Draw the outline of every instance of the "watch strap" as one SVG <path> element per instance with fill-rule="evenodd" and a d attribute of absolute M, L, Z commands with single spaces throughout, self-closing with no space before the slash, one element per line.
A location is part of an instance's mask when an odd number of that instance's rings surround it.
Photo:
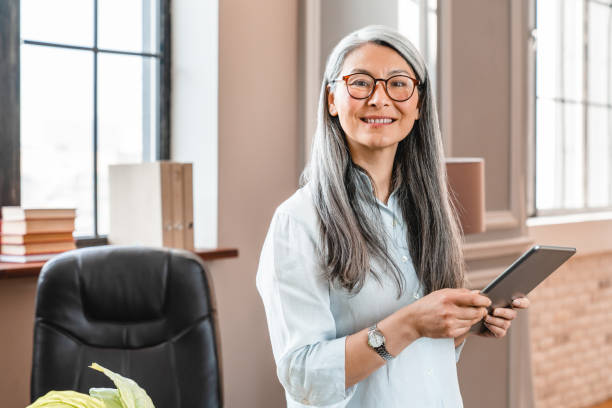
<path fill-rule="evenodd" d="M 387 361 L 388 361 L 394 358 L 393 357 L 386 349 L 385 345 L 384 344 L 374 349 L 381 357 Z"/>

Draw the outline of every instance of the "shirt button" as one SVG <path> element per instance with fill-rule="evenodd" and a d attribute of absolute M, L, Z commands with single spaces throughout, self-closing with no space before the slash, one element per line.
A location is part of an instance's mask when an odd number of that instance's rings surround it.
<path fill-rule="evenodd" d="M 420 297 L 419 293 L 418 292 L 414 292 L 413 296 L 415 299 L 419 299 Z"/>
<path fill-rule="evenodd" d="M 408 257 L 406 256 L 402 256 L 401 261 L 402 259 L 402 262 L 406 263 L 408 261 Z"/>
<path fill-rule="evenodd" d="M 433 370 L 432 369 L 428 369 L 427 371 L 427 375 L 430 376 L 434 375 L 433 374 Z"/>
<path fill-rule="evenodd" d="M 392 224 L 394 228 L 397 224 L 397 221 L 394 219 Z"/>

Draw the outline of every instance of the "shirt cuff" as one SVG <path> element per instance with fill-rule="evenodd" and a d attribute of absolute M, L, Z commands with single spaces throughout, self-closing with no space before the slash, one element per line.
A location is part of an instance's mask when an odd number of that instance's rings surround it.
<path fill-rule="evenodd" d="M 324 341 L 308 345 L 294 351 L 280 361 L 278 367 L 278 376 L 285 389 L 287 399 L 291 402 L 290 406 L 313 406 L 331 408 L 341 408 L 346 406 L 356 391 L 356 385 L 345 389 L 345 350 L 346 336 L 336 339 Z"/>

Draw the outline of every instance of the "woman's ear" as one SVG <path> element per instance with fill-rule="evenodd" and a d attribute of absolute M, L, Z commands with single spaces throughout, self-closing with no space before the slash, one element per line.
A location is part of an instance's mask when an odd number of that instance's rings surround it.
<path fill-rule="evenodd" d="M 334 93 L 330 90 L 330 86 L 328 84 L 327 89 L 327 95 L 328 111 L 331 116 L 337 116 L 338 114 L 337 109 L 334 102 Z"/>

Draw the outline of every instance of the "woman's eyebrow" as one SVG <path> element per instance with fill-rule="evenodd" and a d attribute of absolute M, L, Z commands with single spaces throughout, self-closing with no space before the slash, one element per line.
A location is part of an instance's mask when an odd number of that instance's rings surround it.
<path fill-rule="evenodd" d="M 389 72 L 388 75 L 403 74 L 411 75 L 411 73 L 406 70 L 402 69 L 396 69 Z"/>
<path fill-rule="evenodd" d="M 387 73 L 388 77 L 389 76 L 400 74 L 412 75 L 409 71 L 402 69 L 395 69 Z M 373 77 L 376 77 L 371 72 L 365 69 L 356 68 L 352 70 L 351 70 L 349 75 L 351 74 L 362 73 L 367 74 Z"/>
<path fill-rule="evenodd" d="M 369 74 L 367 75 L 375 76 L 372 73 L 367 70 L 358 68 L 354 68 L 356 69 L 351 70 L 349 75 L 360 73 Z"/>

